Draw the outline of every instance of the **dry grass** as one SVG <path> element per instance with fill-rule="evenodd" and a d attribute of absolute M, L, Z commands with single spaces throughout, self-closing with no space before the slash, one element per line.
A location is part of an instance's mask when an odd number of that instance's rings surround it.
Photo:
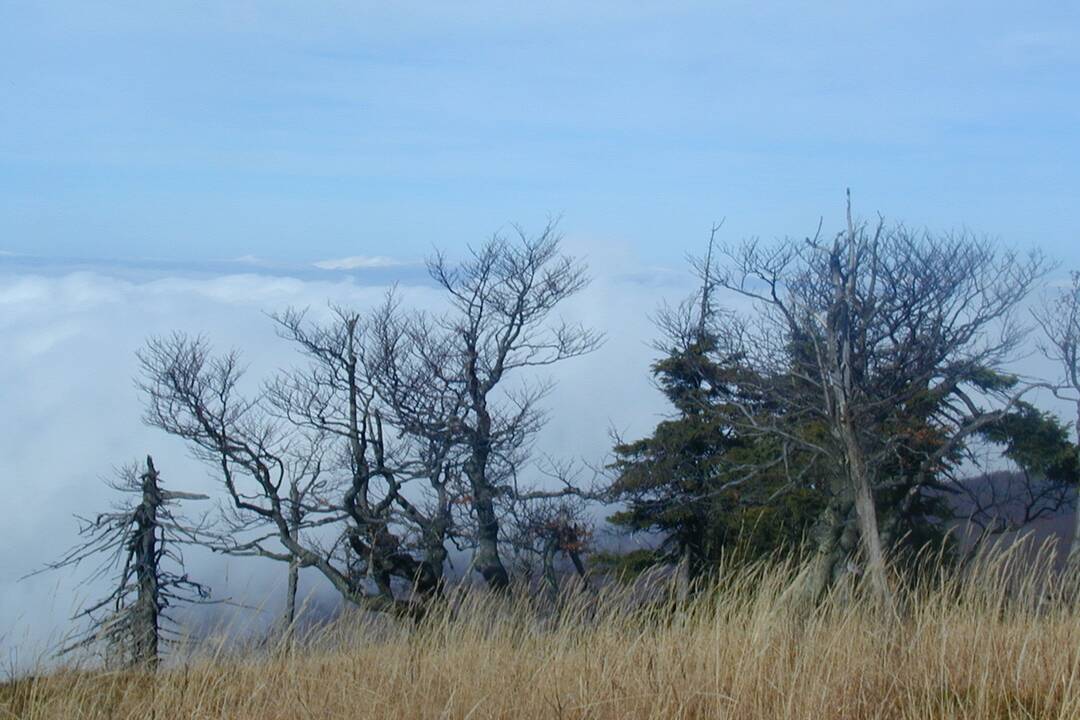
<path fill-rule="evenodd" d="M 353 620 L 339 623 L 289 651 L 217 651 L 195 657 L 153 675 L 67 670 L 0 688 L 0 718 L 248 718 L 261 720 L 323 718 L 790 718 L 821 720 L 836 718 L 1080 718 L 1080 612 L 1074 604 L 1048 603 L 1033 571 L 1018 579 L 1000 559 L 963 578 L 943 574 L 904 593 L 903 619 L 891 623 L 857 596 L 835 597 L 811 611 L 790 599 L 792 568 L 777 566 L 729 573 L 716 590 L 676 613 L 617 595 L 572 602 L 557 619 L 536 610 L 526 596 L 507 602 L 473 594 L 417 629 Z"/>

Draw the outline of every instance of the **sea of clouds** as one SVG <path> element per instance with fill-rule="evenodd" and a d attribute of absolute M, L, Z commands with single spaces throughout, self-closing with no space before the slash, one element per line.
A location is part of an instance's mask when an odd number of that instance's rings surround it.
<path fill-rule="evenodd" d="M 167 487 L 221 496 L 211 471 L 190 457 L 183 443 L 143 424 L 135 353 L 149 337 L 178 331 L 204 335 L 218 350 L 240 349 L 246 364 L 249 386 L 299 360 L 289 345 L 277 337 L 266 313 L 290 307 L 310 308 L 313 317 L 328 313 L 330 302 L 362 309 L 380 303 L 391 286 L 406 306 L 439 311 L 443 301 L 421 264 L 379 256 L 329 259 L 299 267 L 281 266 L 252 257 L 186 266 L 148 261 L 49 261 L 6 254 L 0 257 L 0 471 L 5 529 L 0 554 L 0 659 L 13 668 L 27 669 L 41 662 L 71 628 L 70 617 L 80 604 L 108 588 L 104 580 L 80 585 L 91 566 L 19 579 L 59 556 L 78 540 L 76 515 L 91 516 L 109 509 L 116 495 L 103 484 L 119 466 L 152 454 Z M 601 465 L 609 458 L 612 430 L 632 439 L 647 433 L 669 409 L 650 378 L 649 366 L 659 353 L 651 344 L 657 334 L 651 319 L 661 302 L 677 302 L 694 291 L 694 278 L 683 268 L 642 267 L 612 244 L 594 243 L 587 248 L 593 283 L 559 310 L 563 318 L 604 331 L 605 343 L 595 353 L 540 372 L 557 383 L 545 403 L 551 419 L 538 437 L 534 454 Z M 189 618 L 202 625 L 216 621 L 253 628 L 264 627 L 282 605 L 285 568 L 268 560 L 220 557 L 194 549 L 188 553 L 190 574 L 213 587 L 215 597 L 262 610 L 218 606 Z M 301 591 L 328 605 L 334 597 L 314 571 L 304 571 Z M 1050 378 L 1055 372 L 1032 351 L 1019 364 L 1023 372 Z M 1072 410 L 1043 393 L 1036 402 L 1071 419 Z"/>
<path fill-rule="evenodd" d="M 420 268 L 381 257 L 370 263 L 351 258 L 321 264 L 340 273 L 315 273 L 261 268 L 251 259 L 228 274 L 178 268 L 96 265 L 76 269 L 11 262 L 0 268 L 0 469 L 4 489 L 5 541 L 0 547 L 0 649 L 11 666 L 32 667 L 72 627 L 69 618 L 81 602 L 107 588 L 103 581 L 79 586 L 91 566 L 19 579 L 59 556 L 78 540 L 75 515 L 91 516 L 109 509 L 116 495 L 103 484 L 115 467 L 152 454 L 168 488 L 219 494 L 211 472 L 190 457 L 182 443 L 142 424 L 135 353 L 148 337 L 178 331 L 205 335 L 217 349 L 241 349 L 252 383 L 298 360 L 289 345 L 276 336 L 266 313 L 288 307 L 310 307 L 313 314 L 324 313 L 331 302 L 363 309 L 380 302 L 392 283 L 406 305 L 438 310 L 442 299 Z M 615 272 L 594 272 L 591 286 L 562 309 L 563 317 L 603 330 L 607 339 L 599 351 L 544 372 L 558 383 L 546 403 L 551 419 L 537 440 L 536 453 L 602 464 L 611 448 L 611 429 L 633 436 L 647 431 L 667 409 L 647 370 L 657 352 L 649 345 L 655 334 L 649 317 L 664 298 L 675 302 L 692 289 L 693 279 L 679 270 L 625 272 L 621 265 Z M 188 553 L 191 576 L 212 585 L 215 596 L 266 608 L 264 612 L 236 611 L 262 623 L 281 603 L 284 569 L 271 561 L 219 557 L 195 550 Z M 366 278 L 357 268 L 399 268 L 399 273 Z M 321 585 L 315 573 L 306 572 L 303 592 L 318 592 Z"/>

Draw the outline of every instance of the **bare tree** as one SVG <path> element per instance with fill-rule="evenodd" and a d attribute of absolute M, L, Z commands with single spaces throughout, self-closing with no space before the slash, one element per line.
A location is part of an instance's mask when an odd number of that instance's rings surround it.
<path fill-rule="evenodd" d="M 329 326 L 306 323 L 302 312 L 290 311 L 274 316 L 283 335 L 298 345 L 311 362 L 308 367 L 279 377 L 270 387 L 270 403 L 282 419 L 341 444 L 339 465 L 348 482 L 339 509 L 349 518 L 347 541 L 355 554 L 368 558 L 368 572 L 384 595 L 392 597 L 391 578 L 407 578 L 415 592 L 426 595 L 436 592 L 441 571 L 413 558 L 396 527 L 415 518 L 402 517 L 397 511 L 414 507 L 402 490 L 431 468 L 418 455 L 424 448 L 386 422 L 373 381 L 367 327 L 359 313 L 335 307 L 335 319 Z"/>
<path fill-rule="evenodd" d="M 301 533 L 309 524 L 309 519 L 325 511 L 328 504 L 327 497 L 336 490 L 337 484 L 326 468 L 326 451 L 323 437 L 315 433 L 305 433 L 301 442 L 284 452 L 284 461 L 286 465 L 287 491 L 282 493 L 283 509 L 291 537 L 296 542 L 301 542 Z M 203 543 L 215 551 L 238 556 L 261 556 L 262 542 L 250 543 L 252 535 L 259 537 L 269 529 L 273 535 L 272 524 L 263 516 L 249 512 L 232 504 L 231 501 L 219 505 L 219 526 L 212 532 L 208 529 L 202 534 Z M 288 562 L 285 606 L 280 621 L 280 629 L 287 635 L 291 634 L 297 618 L 300 571 L 303 566 L 298 555 L 284 548 L 283 552 L 290 557 Z"/>
<path fill-rule="evenodd" d="M 593 534 L 584 499 L 578 496 L 565 496 L 558 498 L 546 498 L 519 502 L 509 521 L 507 543 L 522 565 L 530 575 L 535 562 L 539 561 L 541 577 L 549 601 L 553 604 L 559 599 L 560 583 L 556 562 L 559 554 L 569 560 L 584 587 L 588 588 L 588 579 L 583 557 Z"/>
<path fill-rule="evenodd" d="M 506 588 L 510 580 L 499 551 L 499 521 L 496 504 L 505 480 L 515 474 L 521 450 L 544 421 L 538 403 L 551 387 L 543 382 L 511 386 L 505 380 L 517 371 L 551 365 L 592 351 L 600 344 L 602 336 L 579 325 L 550 321 L 556 308 L 587 285 L 584 264 L 560 252 L 561 237 L 551 222 L 534 238 L 515 226 L 513 239 L 498 234 L 471 252 L 465 261 L 454 264 L 439 252 L 428 263 L 430 274 L 449 296 L 451 312 L 428 320 L 422 329 L 423 338 L 430 338 L 434 348 L 420 352 L 446 362 L 434 371 L 453 396 L 464 398 L 464 406 L 453 426 L 466 450 L 462 468 L 470 489 L 470 504 L 476 526 L 474 565 L 492 588 Z"/>
<path fill-rule="evenodd" d="M 1061 376 L 1054 384 L 1053 391 L 1056 397 L 1074 403 L 1076 442 L 1080 447 L 1080 271 L 1071 273 L 1071 283 L 1033 313 L 1043 332 L 1043 337 L 1039 345 L 1043 355 L 1058 365 Z M 1080 577 L 1080 508 L 1078 508 L 1067 563 L 1070 574 Z"/>
<path fill-rule="evenodd" d="M 358 372 L 355 341 L 358 330 L 350 315 L 339 316 L 339 323 L 306 331 L 301 327 L 302 315 L 292 313 L 277 320 L 313 358 L 310 366 L 277 378 L 252 397 L 245 397 L 237 389 L 243 375 L 236 352 L 213 356 L 205 339 L 178 335 L 150 340 L 139 354 L 147 403 L 146 422 L 187 441 L 196 456 L 216 468 L 234 509 L 257 520 L 255 536 L 218 543 L 214 549 L 264 557 L 317 570 L 350 602 L 374 611 L 411 612 L 410 603 L 397 600 L 390 587 L 387 566 L 398 552 L 389 521 L 390 497 L 398 485 L 377 415 L 369 412 L 371 395 Z M 329 498 L 314 492 L 305 502 L 292 488 L 315 487 L 325 471 L 324 463 L 307 461 L 324 453 L 335 458 L 341 498 Z M 335 558 L 340 542 L 349 542 L 366 564 L 367 572 L 361 578 Z M 344 523 L 348 526 L 327 545 L 313 530 Z M 290 494 L 297 498 L 300 514 L 290 511 Z"/>
<path fill-rule="evenodd" d="M 1039 254 L 1022 257 L 966 235 L 936 236 L 878 222 L 874 227 L 854 221 L 848 200 L 847 227 L 828 241 L 819 236 L 767 245 L 754 239 L 723 251 L 711 274 L 718 286 L 752 301 L 755 312 L 749 320 L 729 319 L 727 327 L 716 332 L 725 355 L 739 357 L 766 382 L 743 389 L 775 405 L 774 413 L 745 412 L 748 427 L 770 433 L 830 460 L 838 472 L 827 490 L 832 500 L 814 533 L 820 554 L 810 587 L 823 587 L 838 561 L 848 515 L 854 515 L 866 573 L 879 599 L 891 608 L 892 595 L 885 570 L 883 535 L 895 535 L 899 528 L 881 527 L 875 492 L 899 495 L 888 515 L 895 521 L 932 486 L 974 433 L 1002 416 L 1029 390 L 1003 371 L 1025 336 L 1013 313 L 1047 267 Z M 797 430 L 818 426 L 825 434 Z"/>
<path fill-rule="evenodd" d="M 400 440 L 410 446 L 411 472 L 420 482 L 417 493 L 411 498 L 402 493 L 395 498 L 395 505 L 407 524 L 413 527 L 421 557 L 422 592 L 439 596 L 443 592 L 445 567 L 448 560 L 448 543 L 452 543 L 461 551 L 469 542 L 467 511 L 470 495 L 463 477 L 464 452 L 459 421 L 467 407 L 466 388 L 448 372 L 455 362 L 455 350 L 451 337 L 433 330 L 427 317 L 421 313 L 407 316 L 401 312 L 395 297 L 391 293 L 385 302 L 373 315 L 370 325 L 372 350 L 366 358 L 366 366 L 389 423 L 398 431 Z"/>
<path fill-rule="evenodd" d="M 1008 533 L 1018 533 L 1030 528 L 1039 520 L 1054 517 L 1075 504 L 1072 488 L 1058 481 L 1023 468 L 981 474 L 957 483 L 956 491 L 959 497 L 955 502 L 962 506 L 960 516 L 967 523 L 970 543 L 969 556 L 976 555 L 981 545 L 988 539 Z"/>
<path fill-rule="evenodd" d="M 430 274 L 448 294 L 450 310 L 444 314 L 401 313 L 393 296 L 368 316 L 336 307 L 329 323 L 311 323 L 303 311 L 291 310 L 272 316 L 280 332 L 307 360 L 301 367 L 280 373 L 256 393 L 244 396 L 237 390 L 243 375 L 236 352 L 213 357 L 205 340 L 178 335 L 151 340 L 140 354 L 148 422 L 188 441 L 197 456 L 218 469 L 234 510 L 232 529 L 248 532 L 240 541 L 225 533 L 216 549 L 289 562 L 291 586 L 299 567 L 316 567 L 347 599 L 373 609 L 404 609 L 392 586 L 395 579 L 407 581 L 413 599 L 441 594 L 448 542 L 475 549 L 475 566 L 493 587 L 505 588 L 509 580 L 498 551 L 500 497 L 515 495 L 517 474 L 527 456 L 530 440 L 545 420 L 538 403 L 550 389 L 549 381 L 507 383 L 506 377 L 589 352 L 601 342 L 598 334 L 551 317 L 559 305 L 586 285 L 583 265 L 559 252 L 559 236 L 550 224 L 539 237 L 493 238 L 457 265 L 438 254 L 429 263 Z M 324 527 L 344 524 L 344 529 L 329 546 L 317 540 Z M 341 563 L 342 544 L 348 545 L 351 562 Z M 363 578 L 356 573 L 355 560 L 364 565 Z"/>
<path fill-rule="evenodd" d="M 89 583 L 111 572 L 116 572 L 112 591 L 80 611 L 76 617 L 89 619 L 89 627 L 61 650 L 65 653 L 101 640 L 105 642 L 111 656 L 126 664 L 153 668 L 158 664 L 162 643 L 170 629 L 162 624 L 175 623 L 167 612 L 180 603 L 207 600 L 210 591 L 203 585 L 190 579 L 185 570 L 180 544 L 198 541 L 199 527 L 174 514 L 172 508 L 179 499 L 207 499 L 206 495 L 164 490 L 152 459 L 147 456 L 145 470 L 134 465 L 121 469 L 118 482 L 109 484 L 114 490 L 139 496 L 138 503 L 126 504 L 92 519 L 81 518 L 80 535 L 85 539 L 57 561 L 46 565 L 45 570 L 75 567 L 103 553 L 107 557 L 84 582 Z"/>

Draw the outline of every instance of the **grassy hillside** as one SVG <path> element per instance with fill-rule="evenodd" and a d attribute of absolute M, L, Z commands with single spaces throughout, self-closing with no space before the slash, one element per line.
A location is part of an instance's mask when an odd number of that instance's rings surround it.
<path fill-rule="evenodd" d="M 523 594 L 508 602 L 477 594 L 462 597 L 418 628 L 355 617 L 344 619 L 289 648 L 205 650 L 154 675 L 72 669 L 7 685 L 0 692 L 0 718 L 220 718 L 262 720 L 310 718 L 810 718 L 1080 718 L 1080 609 L 1053 597 L 1028 561 L 1019 569 L 1007 556 L 962 575 L 943 572 L 903 591 L 904 607 L 899 621 L 882 617 L 851 587 L 842 587 L 825 603 L 810 610 L 791 590 L 795 569 L 775 566 L 733 571 L 684 609 L 642 601 L 640 592 L 612 592 L 600 598 L 571 597 L 558 615 Z"/>

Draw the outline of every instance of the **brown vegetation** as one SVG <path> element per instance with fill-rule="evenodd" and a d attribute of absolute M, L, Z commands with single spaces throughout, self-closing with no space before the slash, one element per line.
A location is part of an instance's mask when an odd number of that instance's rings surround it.
<path fill-rule="evenodd" d="M 795 568 L 776 565 L 726 571 L 713 592 L 702 592 L 684 608 L 632 599 L 629 590 L 565 597 L 559 613 L 522 593 L 508 599 L 477 592 L 461 595 L 417 628 L 358 613 L 285 649 L 204 651 L 154 673 L 110 673 L 71 669 L 6 685 L 0 691 L 0 716 L 23 718 L 254 718 L 705 718 L 1080 718 L 1080 610 L 1048 590 L 1044 577 L 1025 560 L 1021 578 L 1009 553 L 961 574 L 953 570 L 931 573 L 902 592 L 902 622 L 883 622 L 860 588 L 839 586 L 824 603 L 810 610 L 793 598 Z"/>

